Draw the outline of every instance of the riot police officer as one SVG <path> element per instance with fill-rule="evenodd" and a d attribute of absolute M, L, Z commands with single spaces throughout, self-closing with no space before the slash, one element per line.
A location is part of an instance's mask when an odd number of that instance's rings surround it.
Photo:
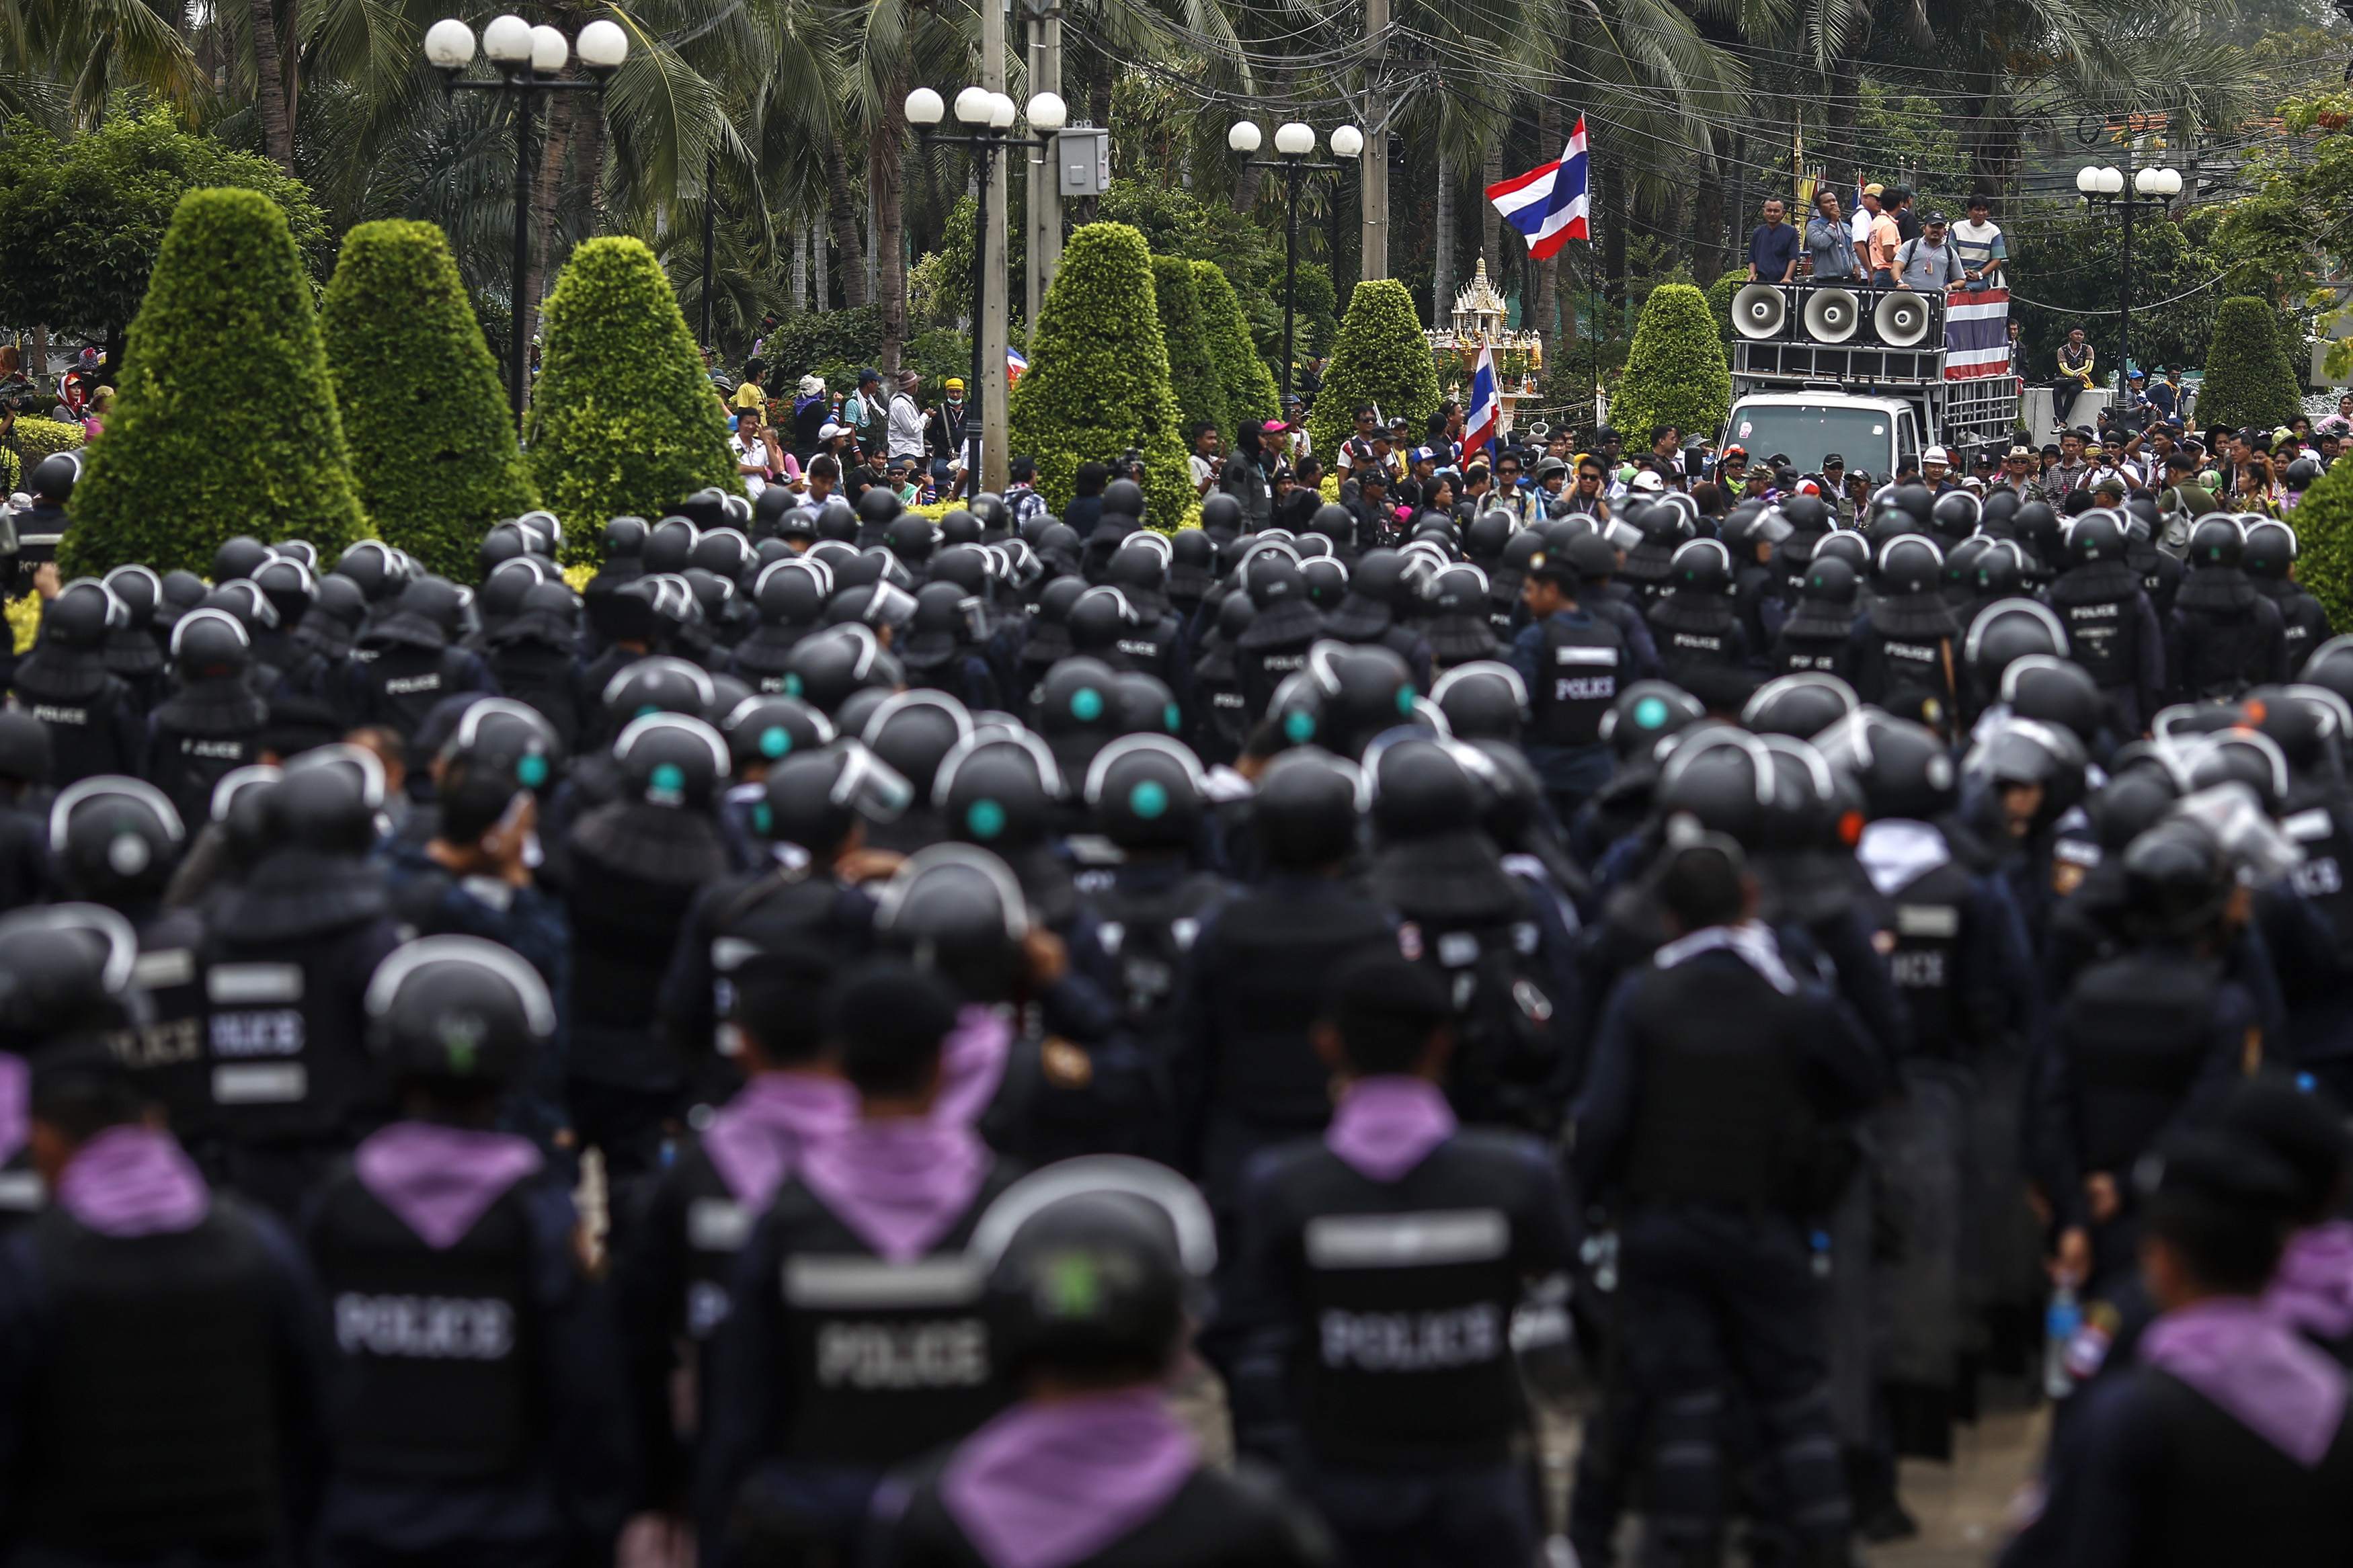
<path fill-rule="evenodd" d="M 250 688 L 246 678 L 252 660 L 249 639 L 242 625 L 225 610 L 195 609 L 182 616 L 171 630 L 171 653 L 179 689 L 150 716 L 144 763 L 138 773 L 167 795 L 185 821 L 208 819 L 212 790 L 227 773 L 259 761 L 262 731 L 269 715 L 266 700 Z"/>
<path fill-rule="evenodd" d="M 2170 695 L 2177 702 L 2232 698 L 2251 686 L 2278 683 L 2287 678 L 2285 625 L 2280 607 L 2258 591 L 2242 568 L 2244 537 L 2240 522 L 2228 517 L 2208 516 L 2191 530 L 2188 555 L 2190 570 L 2175 600 L 2168 643 Z"/>
<path fill-rule="evenodd" d="M 2084 667 L 2116 711 L 2124 732 L 2140 734 L 2159 706 L 2166 683 L 2163 634 L 2137 573 L 2126 559 L 2126 539 L 2115 513 L 2096 509 L 2074 520 L 2064 537 L 2068 564 L 2050 588 L 2050 603 L 2066 626 L 2066 655 Z"/>
<path fill-rule="evenodd" d="M 67 585 L 44 608 L 38 638 L 32 652 L 17 663 L 11 689 L 15 703 L 47 726 L 51 734 L 51 784 L 60 788 L 93 775 L 130 773 L 139 766 L 143 747 L 143 717 L 128 685 L 108 668 L 106 649 L 114 629 L 129 625 L 129 610 L 111 590 L 94 579 L 81 579 Z"/>
<path fill-rule="evenodd" d="M 2321 605 L 2292 574 L 2299 549 L 2296 533 L 2286 521 L 2263 518 L 2248 523 L 2242 557 L 2243 568 L 2256 590 L 2278 607 L 2284 622 L 2284 671 L 2301 670 L 2309 657 L 2330 635 L 2329 618 Z"/>
<path fill-rule="evenodd" d="M 313 1198 L 302 1234 L 333 1321 L 336 1383 L 329 1426 L 334 1460 L 319 1514 L 319 1552 L 329 1563 L 373 1563 L 397 1557 L 479 1560 L 494 1553 L 548 1563 L 609 1552 L 631 1481 L 618 1350 L 602 1286 L 586 1274 L 568 1185 L 525 1138 L 492 1130 L 500 1101 L 555 1034 L 555 1005 L 540 974 L 504 946 L 469 936 L 432 936 L 407 942 L 373 974 L 365 994 L 370 1046 L 394 1086 L 405 1116 L 371 1133 Z"/>
<path fill-rule="evenodd" d="M 1549 551 L 1531 563 L 1523 594 L 1535 622 L 1521 630 L 1512 647 L 1511 662 L 1527 687 L 1533 710 L 1526 750 L 1544 779 L 1556 815 L 1566 822 L 1608 777 L 1611 754 L 1601 738 L 1601 723 L 1629 675 L 1626 639 L 1614 622 L 1582 608 L 1578 596 L 1584 590 L 1572 562 Z"/>

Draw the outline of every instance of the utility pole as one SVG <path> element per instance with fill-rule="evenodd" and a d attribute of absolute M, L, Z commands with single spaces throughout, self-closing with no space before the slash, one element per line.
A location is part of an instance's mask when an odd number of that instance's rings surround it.
<path fill-rule="evenodd" d="M 981 369 L 980 384 L 969 393 L 981 422 L 981 472 L 967 476 L 966 496 L 985 490 L 1000 493 L 1008 481 L 1008 288 L 1006 215 L 1009 206 L 1009 184 L 1006 158 L 987 159 L 983 173 L 989 188 L 979 206 L 986 219 L 980 243 L 985 271 L 980 320 L 975 323 Z M 1001 94 L 1006 87 L 1006 15 L 1010 0 L 980 0 L 980 86 Z"/>
<path fill-rule="evenodd" d="M 1028 182 L 1026 265 L 1026 318 L 1034 329 L 1045 293 L 1059 265 L 1062 238 L 1059 153 L 1050 135 L 1048 146 L 1031 153 L 1027 162 Z M 1029 11 L 1030 92 L 1061 94 L 1061 14 L 1059 0 L 1049 0 L 1044 8 Z"/>
<path fill-rule="evenodd" d="M 1366 0 L 1366 22 L 1367 51 L 1363 81 L 1364 100 L 1363 125 L 1366 140 L 1363 153 L 1359 279 L 1372 279 L 1388 277 L 1388 108 L 1375 101 L 1380 90 L 1381 66 L 1390 23 L 1388 0 Z"/>

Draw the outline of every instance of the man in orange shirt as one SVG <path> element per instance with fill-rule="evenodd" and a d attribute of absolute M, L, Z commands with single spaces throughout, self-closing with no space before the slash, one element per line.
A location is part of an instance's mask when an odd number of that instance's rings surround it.
<path fill-rule="evenodd" d="M 1895 253 L 1901 242 L 1900 229 L 1894 217 L 1880 203 L 1875 205 L 1866 247 L 1865 264 L 1870 270 L 1872 283 L 1878 287 L 1892 287 L 1896 283 Z"/>

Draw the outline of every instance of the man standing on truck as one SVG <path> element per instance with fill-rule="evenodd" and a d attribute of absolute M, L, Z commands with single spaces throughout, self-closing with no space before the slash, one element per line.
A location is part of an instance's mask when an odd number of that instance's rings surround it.
<path fill-rule="evenodd" d="M 1785 221 L 1786 207 L 1779 198 L 1769 198 L 1763 204 L 1763 223 L 1753 231 L 1749 249 L 1747 275 L 1750 281 L 1786 283 L 1794 279 L 1800 248 L 1797 230 Z"/>
<path fill-rule="evenodd" d="M 1965 270 L 1957 250 L 1949 241 L 1948 227 L 1944 213 L 1932 211 L 1925 217 L 1920 237 L 1902 242 L 1895 254 L 1896 287 L 1905 290 L 1941 292 L 1965 279 Z"/>
<path fill-rule="evenodd" d="M 1817 283 L 1842 283 L 1863 279 L 1863 271 L 1836 192 L 1825 186 L 1818 190 L 1815 197 L 1816 216 L 1808 219 L 1803 235 L 1810 279 Z"/>
<path fill-rule="evenodd" d="M 1990 220 L 1990 198 L 1981 192 L 1971 195 L 1967 202 L 1968 219 L 1953 227 L 1952 237 L 1973 292 L 1998 286 L 2006 265 L 2006 246 L 2001 228 Z"/>

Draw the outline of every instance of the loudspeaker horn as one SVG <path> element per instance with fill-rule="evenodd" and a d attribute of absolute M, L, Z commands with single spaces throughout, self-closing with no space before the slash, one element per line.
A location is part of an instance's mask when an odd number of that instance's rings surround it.
<path fill-rule="evenodd" d="M 1788 321 L 1788 305 L 1781 289 L 1769 283 L 1750 283 L 1737 291 L 1732 304 L 1732 321 L 1736 333 L 1746 340 L 1758 341 L 1773 338 L 1783 331 Z"/>
<path fill-rule="evenodd" d="M 1803 321 L 1808 335 L 1816 342 L 1831 344 L 1842 343 L 1852 338 L 1859 329 L 1862 312 L 1860 301 L 1852 291 L 1842 288 L 1824 287 L 1810 290 L 1803 309 Z"/>
<path fill-rule="evenodd" d="M 1909 348 L 1922 344 L 1928 336 L 1931 317 L 1927 301 L 1918 294 L 1901 290 L 1888 292 L 1880 300 L 1873 311 L 1874 329 L 1880 342 L 1890 347 Z"/>

